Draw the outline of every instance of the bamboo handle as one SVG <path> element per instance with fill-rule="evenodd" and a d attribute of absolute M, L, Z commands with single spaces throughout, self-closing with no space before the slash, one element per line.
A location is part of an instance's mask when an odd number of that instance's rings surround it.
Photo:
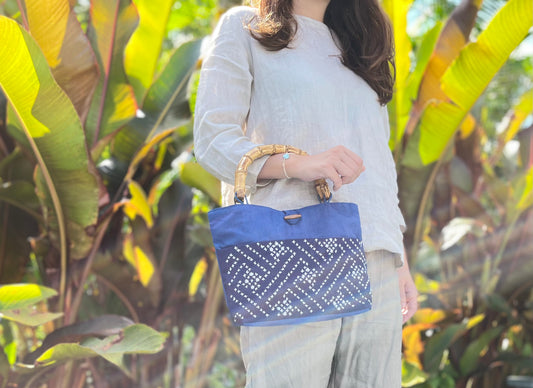
<path fill-rule="evenodd" d="M 245 184 L 248 167 L 256 160 L 264 156 L 269 155 L 289 153 L 300 155 L 306 155 L 308 154 L 304 151 L 292 146 L 274 144 L 272 145 L 268 145 L 258 146 L 251 150 L 242 157 L 237 167 L 235 175 L 235 201 L 243 202 L 245 197 Z M 318 194 L 320 202 L 327 200 L 331 197 L 331 193 L 325 179 L 319 179 L 314 181 L 316 190 Z"/>

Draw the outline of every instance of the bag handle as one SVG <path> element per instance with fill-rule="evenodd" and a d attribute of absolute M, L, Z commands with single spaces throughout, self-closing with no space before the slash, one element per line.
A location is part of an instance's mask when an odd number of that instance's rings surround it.
<path fill-rule="evenodd" d="M 245 183 L 248 167 L 256 160 L 267 155 L 271 155 L 289 153 L 300 155 L 308 155 L 305 151 L 292 146 L 284 145 L 275 144 L 271 145 L 264 145 L 255 147 L 244 155 L 239 162 L 235 175 L 235 202 L 244 202 L 245 196 Z M 325 179 L 318 179 L 314 181 L 316 191 L 317 191 L 320 202 L 326 201 L 330 199 L 331 193 Z"/>

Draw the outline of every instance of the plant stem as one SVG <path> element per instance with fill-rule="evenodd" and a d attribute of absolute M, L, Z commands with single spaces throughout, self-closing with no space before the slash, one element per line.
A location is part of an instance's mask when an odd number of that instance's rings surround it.
<path fill-rule="evenodd" d="M 95 257 L 100 245 L 102 239 L 112 218 L 113 214 L 112 212 L 101 224 L 100 229 L 94 241 L 93 245 L 86 262 L 80 280 L 78 289 L 77 289 L 74 297 L 69 311 L 65 313 L 65 323 L 70 324 L 74 323 L 76 316 L 80 306 L 84 290 L 84 285 L 90 272 Z"/>
<path fill-rule="evenodd" d="M 29 30 L 29 24 L 26 15 L 24 11 L 25 10 L 21 0 L 17 0 L 17 4 L 20 12 L 24 27 L 28 32 Z"/>
<path fill-rule="evenodd" d="M 415 230 L 413 239 L 413 243 L 409 257 L 411 258 L 411 262 L 414 263 L 416 260 L 419 247 L 418 246 L 422 238 L 423 229 L 422 228 L 422 223 L 426 209 L 430 196 L 433 191 L 433 184 L 436 178 L 437 174 L 441 167 L 444 162 L 444 155 L 447 154 L 450 147 L 453 142 L 453 136 L 452 140 L 448 142 L 448 145 L 435 165 L 429 177 L 425 187 L 418 211 L 416 220 L 415 225 Z"/>
<path fill-rule="evenodd" d="M 66 286 L 67 258 L 67 236 L 65 220 L 58 193 L 55 187 L 54 182 L 33 137 L 28 130 L 22 118 L 15 109 L 16 114 L 23 125 L 22 126 L 28 141 L 34 153 L 35 158 L 36 158 L 51 198 L 58 224 L 60 245 L 60 267 L 61 267 L 59 291 L 59 310 L 63 312 Z"/>
<path fill-rule="evenodd" d="M 116 294 L 128 310 L 131 316 L 135 323 L 139 323 L 140 321 L 139 316 L 130 302 L 127 298 L 118 287 L 117 287 L 111 282 L 104 277 L 98 274 L 96 274 L 97 279 Z"/>

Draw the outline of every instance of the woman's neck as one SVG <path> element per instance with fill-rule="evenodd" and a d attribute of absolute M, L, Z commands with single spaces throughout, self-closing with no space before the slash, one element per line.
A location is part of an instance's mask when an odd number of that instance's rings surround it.
<path fill-rule="evenodd" d="M 323 22 L 325 12 L 330 0 L 293 0 L 293 13 L 296 14 L 312 18 L 321 22 Z"/>

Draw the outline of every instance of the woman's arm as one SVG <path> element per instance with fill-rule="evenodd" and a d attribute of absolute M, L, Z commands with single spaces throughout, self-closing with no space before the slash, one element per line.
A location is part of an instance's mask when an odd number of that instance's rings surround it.
<path fill-rule="evenodd" d="M 362 159 L 356 154 L 343 146 L 336 146 L 324 152 L 314 155 L 303 156 L 301 155 L 291 154 L 289 158 L 285 160 L 285 170 L 290 178 L 296 178 L 305 181 L 311 181 L 322 178 L 329 179 L 334 183 L 333 189 L 337 190 L 344 184 L 348 184 L 354 181 L 365 169 Z M 267 159 L 258 176 L 259 179 L 281 179 L 286 178 L 282 165 L 283 162 L 282 155 L 273 155 Z"/>
<path fill-rule="evenodd" d="M 196 159 L 208 171 L 220 180 L 233 184 L 237 164 L 242 156 L 256 146 L 244 132 L 246 125 L 246 119 L 249 112 L 253 74 L 249 31 L 245 29 L 244 24 L 253 15 L 253 11 L 245 7 L 233 7 L 222 16 L 214 31 L 207 51 L 204 56 L 196 100 L 194 127 L 194 147 Z M 267 158 L 263 157 L 251 165 L 247 173 L 246 185 L 253 190 L 257 183 L 257 176 Z"/>

